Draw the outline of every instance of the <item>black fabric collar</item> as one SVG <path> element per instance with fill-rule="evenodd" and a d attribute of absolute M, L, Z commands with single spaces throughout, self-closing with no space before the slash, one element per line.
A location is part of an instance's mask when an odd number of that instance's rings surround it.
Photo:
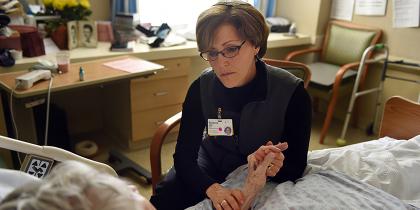
<path fill-rule="evenodd" d="M 256 74 L 254 78 L 248 83 L 243 86 L 239 87 L 231 88 L 226 88 L 216 76 L 216 83 L 214 87 L 216 91 L 215 92 L 214 98 L 216 102 L 215 104 L 223 107 L 227 107 L 232 110 L 236 111 L 240 111 L 247 103 L 255 101 L 262 101 L 266 99 L 267 93 L 267 71 L 266 66 L 264 62 L 258 59 L 256 62 Z"/>

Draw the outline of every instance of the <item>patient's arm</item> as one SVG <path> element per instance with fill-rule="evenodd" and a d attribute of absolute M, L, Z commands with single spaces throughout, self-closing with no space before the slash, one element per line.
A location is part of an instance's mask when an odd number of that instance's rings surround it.
<path fill-rule="evenodd" d="M 245 197 L 245 201 L 240 209 L 244 210 L 248 210 L 250 207 L 255 198 L 259 192 L 265 185 L 267 177 L 266 174 L 267 169 L 273 160 L 274 158 L 274 153 L 270 153 L 266 155 L 262 163 L 258 164 L 258 167 L 257 165 L 257 161 L 254 155 L 252 154 L 248 156 L 248 175 L 245 183 L 243 187 L 242 191 Z"/>

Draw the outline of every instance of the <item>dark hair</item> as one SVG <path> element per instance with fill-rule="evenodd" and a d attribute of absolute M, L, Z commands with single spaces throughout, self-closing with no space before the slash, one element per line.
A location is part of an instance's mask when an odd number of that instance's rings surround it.
<path fill-rule="evenodd" d="M 199 52 L 207 52 L 213 41 L 213 33 L 218 27 L 224 23 L 232 24 L 236 28 L 239 35 L 242 39 L 249 41 L 255 46 L 260 48 L 257 56 L 261 58 L 265 55 L 267 47 L 267 41 L 269 30 L 264 18 L 262 14 L 255 8 L 251 5 L 247 3 L 239 1 L 235 1 L 231 2 L 221 2 L 214 5 L 201 13 L 197 21 L 196 32 L 196 36 Z"/>
<path fill-rule="evenodd" d="M 83 27 L 83 28 L 87 28 L 92 32 L 93 31 L 93 27 L 91 25 L 87 24 L 86 23 Z"/>

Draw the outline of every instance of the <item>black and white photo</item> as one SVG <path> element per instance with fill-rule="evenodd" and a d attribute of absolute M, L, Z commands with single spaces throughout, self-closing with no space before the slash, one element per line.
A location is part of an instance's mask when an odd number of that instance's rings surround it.
<path fill-rule="evenodd" d="M 93 21 L 78 21 L 78 26 L 79 42 L 79 46 L 86 47 L 96 47 L 97 45 L 97 32 L 96 23 Z"/>

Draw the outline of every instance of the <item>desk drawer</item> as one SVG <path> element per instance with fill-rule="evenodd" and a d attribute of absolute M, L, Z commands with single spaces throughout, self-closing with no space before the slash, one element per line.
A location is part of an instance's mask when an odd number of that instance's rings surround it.
<path fill-rule="evenodd" d="M 142 82 L 147 82 L 153 80 L 170 78 L 174 77 L 187 76 L 190 69 L 191 63 L 191 62 L 190 58 L 179 58 L 175 59 L 157 60 L 151 61 L 157 63 L 164 66 L 166 70 L 162 71 L 159 71 L 156 75 L 146 78 L 141 78 L 135 79 L 135 81 Z"/>
<path fill-rule="evenodd" d="M 183 102 L 185 97 L 188 86 L 188 76 L 179 77 L 168 79 L 157 80 L 148 82 L 131 81 L 131 110 L 134 112 L 170 105 L 181 103 Z"/>
<path fill-rule="evenodd" d="M 144 139 L 152 138 L 155 132 L 159 125 L 172 116 L 182 110 L 182 104 L 175 105 L 144 111 L 133 113 L 132 124 L 132 141 L 135 142 Z M 174 131 L 178 131 L 178 127 L 172 130 Z"/>

